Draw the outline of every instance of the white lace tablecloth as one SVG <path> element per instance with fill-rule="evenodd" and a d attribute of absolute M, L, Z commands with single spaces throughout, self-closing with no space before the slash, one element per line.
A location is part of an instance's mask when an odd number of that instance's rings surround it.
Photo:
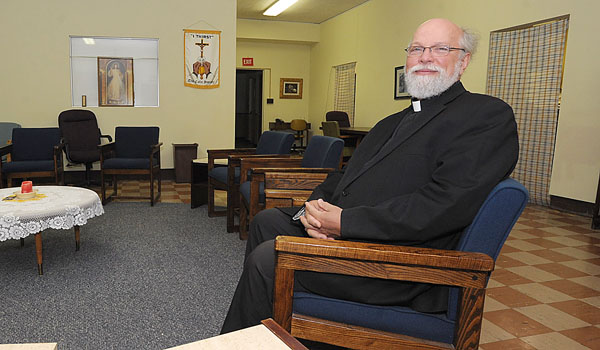
<path fill-rule="evenodd" d="M 15 191 L 20 191 L 20 187 L 0 189 L 0 242 L 9 239 L 20 239 L 40 232 L 48 228 L 59 229 L 68 229 L 86 224 L 87 220 L 103 214 L 104 210 L 99 197 L 94 191 L 84 188 L 64 186 L 35 186 L 33 190 L 37 190 L 38 195 L 35 199 L 27 200 L 3 200 L 8 196 L 13 195 Z"/>

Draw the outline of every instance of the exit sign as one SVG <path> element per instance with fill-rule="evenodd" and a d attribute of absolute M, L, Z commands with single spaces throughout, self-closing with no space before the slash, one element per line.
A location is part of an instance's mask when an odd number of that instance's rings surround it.
<path fill-rule="evenodd" d="M 243 58 L 242 59 L 242 65 L 245 66 L 253 66 L 253 58 L 251 57 L 245 57 Z"/>

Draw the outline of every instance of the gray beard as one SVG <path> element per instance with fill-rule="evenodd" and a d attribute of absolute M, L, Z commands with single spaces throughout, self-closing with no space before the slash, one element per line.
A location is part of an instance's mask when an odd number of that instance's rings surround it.
<path fill-rule="evenodd" d="M 409 95 L 418 99 L 425 99 L 440 95 L 453 85 L 457 81 L 459 80 L 459 75 L 461 60 L 457 61 L 453 75 L 448 77 L 446 70 L 433 64 L 425 65 L 417 65 L 411 68 L 405 75 L 406 88 Z M 426 69 L 438 71 L 440 73 L 434 76 L 420 76 L 415 74 L 414 72 L 421 69 Z"/>

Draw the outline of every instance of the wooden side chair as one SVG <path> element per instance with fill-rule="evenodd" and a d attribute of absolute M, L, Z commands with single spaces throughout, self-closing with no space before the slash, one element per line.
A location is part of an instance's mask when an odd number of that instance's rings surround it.
<path fill-rule="evenodd" d="M 256 158 L 289 156 L 294 139 L 293 134 L 275 131 L 265 131 L 261 136 L 256 148 L 222 149 L 208 149 L 208 217 L 227 216 L 227 232 L 234 232 L 239 231 L 239 226 L 235 226 L 235 212 L 239 207 L 239 197 L 238 193 L 240 177 L 240 161 L 241 157 L 256 157 Z M 215 203 L 215 190 L 222 190 L 227 191 L 227 206 L 226 210 L 216 210 Z M 228 159 L 227 167 L 215 167 L 215 159 Z"/>
<path fill-rule="evenodd" d="M 343 147 L 343 142 L 341 139 L 317 135 L 312 137 L 302 158 L 277 159 L 277 158 L 260 160 L 244 158 L 241 159 L 240 200 L 240 239 L 247 239 L 247 230 L 248 224 L 259 211 L 265 208 L 264 183 L 264 176 L 265 172 L 273 171 L 303 173 L 320 173 L 327 174 L 334 170 L 339 168 Z"/>
<path fill-rule="evenodd" d="M 496 259 L 504 242 L 528 201 L 528 191 L 516 180 L 508 179 L 503 181 L 492 190 L 473 221 L 464 231 L 456 250 L 442 250 L 345 241 L 334 241 L 284 236 L 276 238 L 276 263 L 273 319 L 295 337 L 321 342 L 352 349 L 478 349 L 486 285 Z M 430 314 L 418 312 L 406 307 L 370 305 L 329 298 L 313 294 L 293 291 L 294 272 L 300 270 L 436 284 L 449 286 L 448 311 L 444 314 Z"/>
<path fill-rule="evenodd" d="M 159 127 L 152 126 L 148 127 L 115 127 L 115 141 L 110 143 L 99 146 L 100 152 L 101 182 L 102 201 L 103 205 L 116 198 L 125 199 L 149 199 L 152 207 L 160 198 L 161 193 L 160 154 L 160 148 L 163 142 L 159 142 Z M 128 196 L 118 195 L 117 176 L 124 175 L 149 176 L 150 185 L 150 194 L 148 197 L 144 196 Z M 106 182 L 108 177 L 112 178 L 113 189 L 112 195 L 106 196 Z M 155 179 L 157 183 L 157 191 L 155 196 Z"/>
<path fill-rule="evenodd" d="M 322 124 L 323 135 L 333 137 L 341 138 L 344 142 L 344 147 L 342 159 L 342 165 L 345 165 L 349 160 L 360 141 L 360 137 L 353 135 L 341 135 L 338 121 L 323 121 Z"/>
<path fill-rule="evenodd" d="M 12 131 L 12 143 L 0 148 L 0 156 L 10 156 L 10 161 L 4 163 L 0 161 L 0 185 L 3 182 L 2 177 L 6 178 L 8 187 L 12 187 L 12 179 L 24 179 L 49 177 L 54 179 L 54 183 L 61 185 L 64 183 L 64 167 L 62 155 L 63 147 L 60 136 L 60 130 L 56 127 L 50 128 L 14 128 Z"/>

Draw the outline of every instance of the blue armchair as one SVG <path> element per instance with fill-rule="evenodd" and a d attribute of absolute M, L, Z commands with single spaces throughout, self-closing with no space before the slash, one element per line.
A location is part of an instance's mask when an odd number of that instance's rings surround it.
<path fill-rule="evenodd" d="M 258 157 L 258 158 L 289 155 L 294 141 L 294 135 L 289 133 L 272 131 L 265 131 L 261 136 L 256 148 L 220 149 L 214 149 L 208 150 L 208 213 L 209 217 L 222 216 L 227 216 L 227 232 L 235 232 L 239 230 L 239 227 L 235 225 L 235 212 L 239 207 L 238 193 L 240 180 L 240 157 Z M 217 211 L 215 207 L 214 196 L 214 190 L 222 190 L 227 191 L 227 206 L 226 210 Z M 228 159 L 228 167 L 215 167 L 215 159 Z"/>
<path fill-rule="evenodd" d="M 464 231 L 457 249 L 453 251 L 340 241 L 333 241 L 281 236 L 277 238 L 275 246 L 277 254 L 274 301 L 274 319 L 294 336 L 354 349 L 379 349 L 383 348 L 406 349 L 478 349 L 486 285 L 496 259 L 504 242 L 528 201 L 528 191 L 516 180 L 508 179 L 498 184 L 491 192 L 471 224 Z M 391 306 L 376 306 L 328 298 L 308 293 L 293 293 L 294 275 L 295 270 L 304 270 L 437 284 L 450 286 L 448 302 L 448 312 L 444 314 L 429 314 L 417 312 L 407 307 Z"/>
<path fill-rule="evenodd" d="M 60 132 L 58 128 L 54 127 L 52 128 L 14 128 L 12 131 L 12 144 L 7 145 L 0 148 L 0 156 L 10 155 L 11 162 L 0 163 L 0 185 L 2 182 L 2 176 L 6 177 L 8 187 L 12 187 L 12 180 L 16 178 L 22 179 L 33 178 L 50 177 L 54 178 L 54 183 L 59 184 L 63 184 L 64 180 L 64 166 L 62 156 L 62 151 L 63 147 L 60 141 Z"/>
<path fill-rule="evenodd" d="M 340 167 L 344 143 L 342 139 L 325 136 L 315 135 L 310 140 L 302 158 L 273 158 L 257 159 L 245 158 L 241 159 L 240 211 L 240 239 L 247 239 L 247 225 L 259 211 L 265 208 L 265 172 L 288 172 L 300 177 L 299 173 L 314 174 L 320 173 L 326 174 Z"/>
<path fill-rule="evenodd" d="M 151 207 L 161 196 L 160 149 L 162 142 L 159 142 L 159 127 L 115 127 L 115 141 L 110 143 L 99 146 L 100 150 L 101 185 L 102 199 L 103 205 L 114 198 L 130 199 L 135 198 L 150 199 Z M 118 196 L 117 175 L 148 175 L 150 182 L 150 193 L 149 197 L 141 196 L 143 197 Z M 112 176 L 113 188 L 113 192 L 110 196 L 106 197 L 106 181 L 108 176 Z M 158 191 L 155 197 L 155 180 L 157 180 Z"/>

